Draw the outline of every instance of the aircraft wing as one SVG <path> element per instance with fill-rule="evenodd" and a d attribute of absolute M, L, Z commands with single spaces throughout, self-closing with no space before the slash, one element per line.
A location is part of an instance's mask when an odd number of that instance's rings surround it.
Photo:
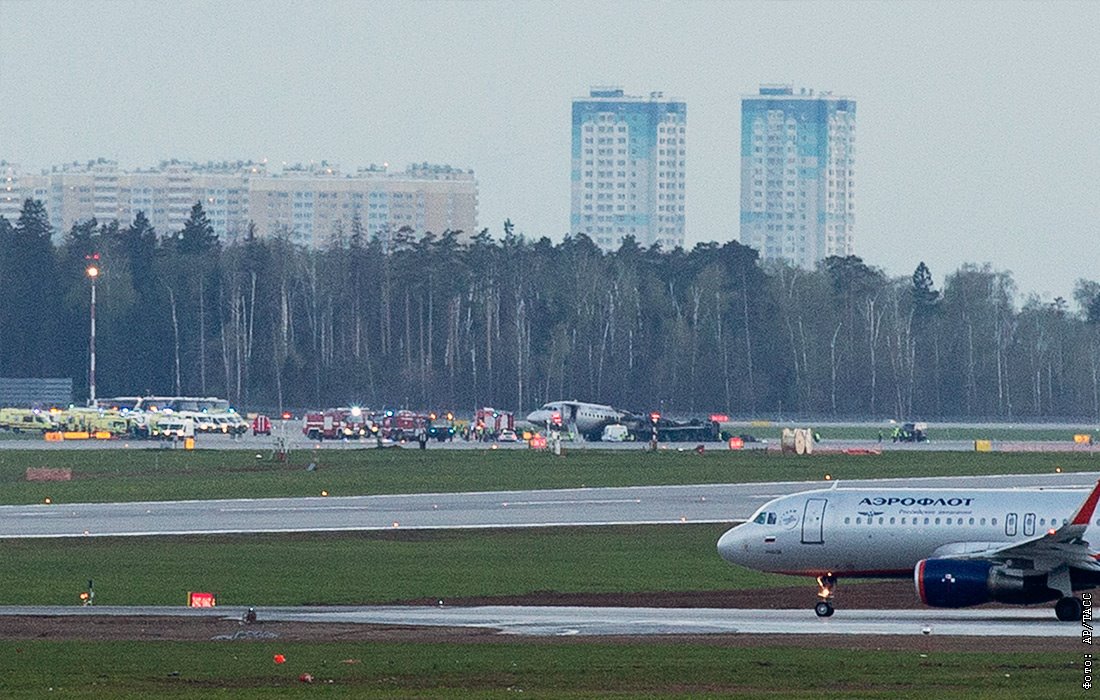
<path fill-rule="evenodd" d="M 962 546 L 961 551 L 945 554 L 945 558 L 992 560 L 998 561 L 1023 560 L 1033 561 L 1037 568 L 1054 568 L 1060 565 L 1100 572 L 1100 564 L 1084 535 L 1100 500 L 1100 483 L 1099 481 L 1072 518 L 1059 528 L 1048 530 L 1045 534 L 1020 542 L 985 548 L 971 548 Z"/>

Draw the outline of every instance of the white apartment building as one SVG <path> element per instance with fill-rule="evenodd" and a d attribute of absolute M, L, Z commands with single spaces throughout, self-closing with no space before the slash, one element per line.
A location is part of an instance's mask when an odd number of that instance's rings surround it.
<path fill-rule="evenodd" d="M 279 173 L 269 173 L 266 163 L 238 162 L 200 164 L 177 161 L 162 162 L 157 168 L 123 171 L 113 161 L 102 160 L 54 167 L 41 175 L 26 174 L 16 164 L 0 163 L 0 214 L 14 223 L 26 198 L 43 199 L 58 238 L 76 223 L 94 217 L 101 222 L 117 220 L 120 226 L 129 226 L 138 211 L 142 211 L 162 237 L 181 230 L 196 202 L 200 202 L 218 237 L 229 243 L 247 235 L 250 225 L 258 237 L 281 235 L 306 246 L 324 246 L 338 237 L 350 235 L 357 221 L 368 237 L 377 234 L 386 237 L 406 226 L 418 234 L 461 230 L 467 238 L 477 231 L 477 182 L 472 171 L 426 164 L 413 165 L 399 173 L 375 165 L 345 176 L 332 164 L 284 166 Z"/>
<path fill-rule="evenodd" d="M 48 177 L 43 175 L 36 175 L 25 173 L 18 164 L 0 161 L 0 216 L 5 218 L 14 225 L 20 214 L 24 201 L 29 198 L 47 201 L 50 193 L 50 181 Z"/>
<path fill-rule="evenodd" d="M 284 169 L 282 175 L 251 180 L 249 212 L 258 235 L 283 234 L 304 245 L 325 246 L 337 236 L 351 236 L 355 220 L 369 238 L 377 234 L 386 242 L 400 229 L 407 227 L 417 233 L 432 232 L 438 235 L 448 230 L 464 232 L 460 240 L 467 240 L 477 232 L 477 183 L 472 172 L 444 166 L 421 164 L 411 166 L 402 172 L 391 173 L 384 167 L 361 168 L 352 176 L 342 175 L 337 167 L 325 165 L 310 169 Z"/>
<path fill-rule="evenodd" d="M 761 85 L 759 94 L 742 98 L 741 163 L 741 242 L 758 250 L 763 260 L 783 259 L 808 270 L 825 257 L 853 255 L 855 212 L 855 175 L 856 101 L 802 88 L 797 94 L 790 85 Z"/>
<path fill-rule="evenodd" d="M 686 137 L 686 105 L 682 102 L 666 100 L 661 93 L 652 93 L 648 98 L 627 96 L 620 87 L 592 87 L 589 97 L 574 100 L 572 110 L 571 233 L 588 235 L 603 251 L 616 251 L 625 236 L 632 234 L 643 248 L 658 242 L 666 251 L 684 244 L 684 220 Z"/>

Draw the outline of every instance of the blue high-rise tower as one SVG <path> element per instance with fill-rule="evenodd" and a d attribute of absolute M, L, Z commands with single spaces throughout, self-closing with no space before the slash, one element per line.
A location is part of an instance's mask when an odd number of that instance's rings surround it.
<path fill-rule="evenodd" d="M 783 259 L 806 269 L 827 257 L 853 255 L 855 208 L 855 134 L 856 102 L 851 99 L 803 89 L 796 93 L 792 86 L 761 85 L 759 94 L 742 98 L 741 153 L 741 242 L 758 250 L 763 260 Z"/>
<path fill-rule="evenodd" d="M 572 111 L 572 178 L 571 233 L 588 235 L 604 251 L 616 250 L 625 236 L 632 235 L 644 248 L 658 242 L 666 251 L 683 245 L 686 143 L 686 103 L 664 100 L 662 93 L 651 93 L 649 98 L 626 96 L 621 88 L 593 87 L 588 98 L 574 99 Z"/>

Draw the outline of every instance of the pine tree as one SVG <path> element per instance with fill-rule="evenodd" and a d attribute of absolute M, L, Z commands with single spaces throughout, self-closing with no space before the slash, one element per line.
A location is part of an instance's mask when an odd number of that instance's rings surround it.
<path fill-rule="evenodd" d="M 912 276 L 912 285 L 911 292 L 914 305 L 919 313 L 926 313 L 939 299 L 941 294 L 933 289 L 933 281 L 931 272 L 925 263 L 921 260 Z"/>
<path fill-rule="evenodd" d="M 218 239 L 211 224 L 208 219 L 200 202 L 196 202 L 192 208 L 190 216 L 179 234 L 177 241 L 177 250 L 184 255 L 203 254 L 218 247 Z"/>
<path fill-rule="evenodd" d="M 7 320 L 10 324 L 4 349 L 5 353 L 0 359 L 0 376 L 44 377 L 51 364 L 53 333 L 55 318 L 46 312 L 50 305 L 59 303 L 58 281 L 54 253 L 51 242 L 52 230 L 44 204 L 37 200 L 27 199 L 10 237 L 10 246 L 5 249 L 6 267 L 4 278 L 4 306 L 8 307 Z"/>

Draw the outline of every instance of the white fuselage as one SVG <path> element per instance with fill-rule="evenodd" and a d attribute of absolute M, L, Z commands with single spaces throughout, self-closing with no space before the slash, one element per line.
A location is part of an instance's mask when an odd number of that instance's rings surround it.
<path fill-rule="evenodd" d="M 804 492 L 775 499 L 759 509 L 750 520 L 727 531 L 718 542 L 719 553 L 726 561 L 757 570 L 802 575 L 889 577 L 911 576 L 915 565 L 922 559 L 984 550 L 994 546 L 1034 539 L 1072 519 L 1087 492 L 1064 490 L 999 490 L 993 489 L 885 488 L 867 489 L 835 489 Z M 1100 526 L 1100 514 L 1089 526 Z"/>
<path fill-rule="evenodd" d="M 573 429 L 582 434 L 590 434 L 600 430 L 603 426 L 621 420 L 626 414 L 608 405 L 603 405 L 574 401 L 554 401 L 546 404 L 529 414 L 526 419 L 537 426 L 544 427 L 553 422 L 555 414 L 564 428 Z"/>

